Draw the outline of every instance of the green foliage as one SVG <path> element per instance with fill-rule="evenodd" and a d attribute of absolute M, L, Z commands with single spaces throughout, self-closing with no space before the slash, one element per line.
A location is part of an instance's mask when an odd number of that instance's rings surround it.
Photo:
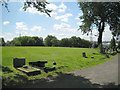
<path fill-rule="evenodd" d="M 115 38 L 113 37 L 110 42 L 110 48 L 114 50 L 112 51 L 115 51 L 116 45 Z"/>
<path fill-rule="evenodd" d="M 5 46 L 6 42 L 5 44 L 4 38 L 0 38 L 0 46 Z"/>
<path fill-rule="evenodd" d="M 79 47 L 81 42 L 81 38 L 79 37 L 73 36 L 69 39 L 71 43 L 72 48 L 73 47 Z"/>
<path fill-rule="evenodd" d="M 53 43 L 53 46 L 57 44 L 58 43 L 54 43 L 58 40 L 57 39 L 55 36 L 49 35 L 45 38 L 44 42 L 45 46 L 52 46 Z"/>
<path fill-rule="evenodd" d="M 52 46 L 59 46 L 59 40 L 57 38 L 54 38 L 51 40 Z"/>
<path fill-rule="evenodd" d="M 23 36 L 21 37 L 15 38 L 10 42 L 11 46 L 43 46 L 43 39 L 40 37 L 31 37 L 27 36 Z"/>
<path fill-rule="evenodd" d="M 8 40 L 6 43 L 6 46 L 10 46 L 11 44 L 10 40 L 9 42 Z"/>
<path fill-rule="evenodd" d="M 70 38 L 64 38 L 60 40 L 60 46 L 65 47 L 78 47 L 87 48 L 91 47 L 92 43 L 90 41 L 82 39 L 79 37 L 73 36 Z"/>
<path fill-rule="evenodd" d="M 35 40 L 34 46 L 44 46 L 43 42 L 43 38 L 41 37 L 33 36 L 35 37 L 31 37 Z"/>
<path fill-rule="evenodd" d="M 64 38 L 60 40 L 58 40 L 55 36 L 49 35 L 44 39 L 44 42 L 43 39 L 44 38 L 35 36 L 33 37 L 28 36 L 24 36 L 16 38 L 15 38 L 11 41 L 7 41 L 6 44 L 6 46 L 48 46 L 59 47 L 57 46 L 64 47 L 77 47 L 88 48 L 92 46 L 92 43 L 90 41 L 82 39 L 79 37 L 74 36 L 70 38 Z"/>
<path fill-rule="evenodd" d="M 68 38 L 64 38 L 60 40 L 60 46 L 65 47 L 70 47 L 70 42 Z"/>
<path fill-rule="evenodd" d="M 52 10 L 47 9 L 46 6 L 48 4 L 50 4 L 45 0 L 40 0 L 42 1 L 37 0 L 33 1 L 35 2 L 31 1 L 32 2 L 28 1 L 24 2 L 24 7 L 22 8 L 26 11 L 28 7 L 34 7 L 35 8 L 42 13 L 46 13 L 49 17 L 51 15 L 49 14 Z"/>
<path fill-rule="evenodd" d="M 102 34 L 106 25 L 108 24 L 110 27 L 110 29 L 113 33 L 113 35 L 120 35 L 120 13 L 119 15 L 120 11 L 120 3 L 118 2 L 98 2 L 100 3 L 94 2 L 78 2 L 80 10 L 81 9 L 83 13 L 83 15 L 79 18 L 82 20 L 83 24 L 80 26 L 79 27 L 80 31 L 81 29 L 84 34 L 87 33 L 91 32 L 92 31 L 94 26 L 96 26 L 97 27 L 99 32 L 98 41 L 98 45 L 102 43 Z"/>
<path fill-rule="evenodd" d="M 99 47 L 100 53 L 104 53 L 104 48 L 102 44 L 101 44 L 97 47 Z"/>

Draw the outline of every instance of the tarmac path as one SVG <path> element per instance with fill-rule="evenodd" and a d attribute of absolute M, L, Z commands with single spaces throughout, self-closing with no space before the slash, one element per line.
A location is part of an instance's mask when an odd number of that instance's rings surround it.
<path fill-rule="evenodd" d="M 79 70 L 71 72 L 69 73 L 74 73 L 75 76 L 79 76 L 80 75 L 88 79 L 91 79 L 89 80 L 93 83 L 97 83 L 103 85 L 109 83 L 115 83 L 115 85 L 118 85 L 118 63 L 120 65 L 120 61 L 118 62 L 118 56 L 120 60 L 120 54 L 119 55 L 111 60 L 106 62 L 102 64 L 101 64 L 91 67 Z M 120 73 L 120 70 L 119 71 Z"/>

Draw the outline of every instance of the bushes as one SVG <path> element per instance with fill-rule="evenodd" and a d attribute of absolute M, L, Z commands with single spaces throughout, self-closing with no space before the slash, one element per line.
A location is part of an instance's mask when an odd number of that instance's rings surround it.
<path fill-rule="evenodd" d="M 15 38 L 10 42 L 11 44 L 9 45 L 14 46 L 43 46 L 43 38 L 39 37 L 34 37 L 25 36 L 21 37 Z"/>
<path fill-rule="evenodd" d="M 73 36 L 70 38 L 64 38 L 60 40 L 58 40 L 55 36 L 49 35 L 44 39 L 44 42 L 43 39 L 44 38 L 35 36 L 33 37 L 28 36 L 24 36 L 16 38 L 15 38 L 11 41 L 7 41 L 6 46 L 52 46 L 55 47 L 53 46 L 57 47 L 55 46 L 66 47 L 75 47 L 88 48 L 92 46 L 92 43 L 90 41 L 82 39 L 79 37 Z"/>
<path fill-rule="evenodd" d="M 110 42 L 110 45 L 109 45 L 111 49 L 113 49 L 114 52 L 116 48 L 116 43 L 114 37 L 113 37 Z"/>

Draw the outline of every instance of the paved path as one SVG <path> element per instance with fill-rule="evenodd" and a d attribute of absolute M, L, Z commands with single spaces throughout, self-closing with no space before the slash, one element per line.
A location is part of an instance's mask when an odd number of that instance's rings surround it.
<path fill-rule="evenodd" d="M 91 79 L 89 80 L 93 83 L 97 83 L 103 85 L 106 83 L 115 83 L 115 85 L 118 85 L 118 63 L 119 63 L 120 66 L 120 62 L 118 62 L 118 58 L 119 55 L 119 59 L 120 59 L 120 54 L 116 57 L 113 59 L 102 64 L 97 65 L 92 67 L 79 70 L 71 72 L 72 74 L 73 72 L 75 76 L 79 76 L 80 75 L 88 79 Z"/>
<path fill-rule="evenodd" d="M 120 62 L 118 62 L 118 56 L 119 56 L 120 59 L 120 53 L 119 55 L 113 59 L 102 64 L 101 64 L 91 67 L 79 70 L 70 72 L 65 74 L 61 73 L 58 73 L 58 76 L 54 77 L 53 76 L 49 76 L 47 80 L 46 79 L 33 81 L 30 81 L 26 84 L 17 86 L 17 87 L 30 88 L 103 88 L 108 87 L 106 88 L 111 87 L 117 87 L 118 83 L 118 63 L 120 64 Z"/>

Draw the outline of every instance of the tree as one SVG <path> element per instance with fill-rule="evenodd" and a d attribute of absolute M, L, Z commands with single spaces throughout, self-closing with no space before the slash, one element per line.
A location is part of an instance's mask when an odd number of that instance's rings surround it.
<path fill-rule="evenodd" d="M 73 47 L 79 47 L 79 44 L 81 40 L 77 37 L 75 36 L 73 36 L 69 39 L 71 43 L 72 48 Z"/>
<path fill-rule="evenodd" d="M 68 38 L 64 38 L 60 40 L 60 46 L 65 47 L 69 47 L 70 46 L 70 42 Z"/>
<path fill-rule="evenodd" d="M 115 38 L 113 37 L 110 42 L 110 48 L 114 50 L 112 51 L 115 51 L 116 45 Z"/>
<path fill-rule="evenodd" d="M 9 41 L 7 41 L 6 44 L 6 46 L 10 46 L 11 42 Z"/>
<path fill-rule="evenodd" d="M 43 39 L 44 38 L 35 36 L 33 37 L 27 36 L 23 36 L 21 37 L 15 38 L 10 42 L 7 43 L 13 46 L 43 46 L 44 44 L 43 43 Z"/>
<path fill-rule="evenodd" d="M 41 37 L 34 36 L 36 37 L 31 37 L 35 40 L 35 44 L 33 45 L 38 46 L 44 46 L 43 42 L 43 38 Z"/>
<path fill-rule="evenodd" d="M 5 46 L 5 43 L 4 38 L 0 38 L 0 46 Z"/>
<path fill-rule="evenodd" d="M 10 45 L 14 46 L 21 46 L 21 42 L 18 40 L 17 40 L 12 44 Z"/>
<path fill-rule="evenodd" d="M 52 46 L 58 46 L 59 44 L 59 40 L 56 38 L 54 38 L 51 40 Z"/>
<path fill-rule="evenodd" d="M 26 43 L 27 43 L 27 46 L 34 46 L 35 45 L 35 41 L 33 37 L 28 37 L 28 39 Z"/>
<path fill-rule="evenodd" d="M 10 43 L 9 41 L 10 46 L 21 46 L 21 40 L 20 42 L 19 38 L 14 38 Z"/>
<path fill-rule="evenodd" d="M 49 35 L 45 38 L 44 42 L 45 46 L 52 46 L 53 42 L 52 40 L 55 39 L 57 39 L 55 36 Z"/>
<path fill-rule="evenodd" d="M 82 47 L 84 48 L 88 48 L 92 46 L 92 43 L 90 41 L 82 39 Z"/>
<path fill-rule="evenodd" d="M 96 27 L 97 28 L 99 33 L 98 40 L 98 45 L 102 44 L 102 37 L 104 29 L 107 24 L 110 26 L 110 30 L 112 31 L 114 35 L 120 35 L 120 32 L 117 31 L 120 31 L 120 22 L 119 24 L 120 20 L 120 3 L 118 2 L 98 2 L 100 3 L 96 2 L 97 3 L 93 2 L 78 2 L 80 10 L 81 9 L 83 13 L 83 15 L 79 18 L 82 20 L 83 24 L 80 26 L 79 27 L 79 31 L 80 29 L 83 33 L 83 34 L 87 33 L 88 34 L 92 31 L 93 27 Z"/>

